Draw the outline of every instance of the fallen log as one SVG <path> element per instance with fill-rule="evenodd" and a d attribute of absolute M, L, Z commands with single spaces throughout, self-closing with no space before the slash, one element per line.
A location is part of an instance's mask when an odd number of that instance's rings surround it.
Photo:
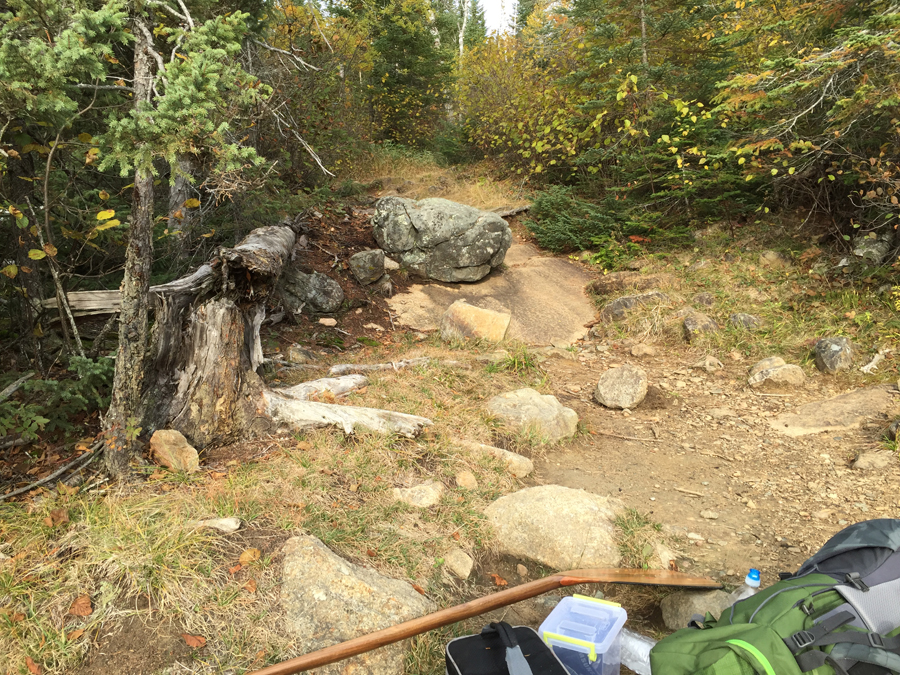
<path fill-rule="evenodd" d="M 368 386 L 369 380 L 362 375 L 354 374 L 333 378 L 323 378 L 288 387 L 279 388 L 274 392 L 280 395 L 298 400 L 308 400 L 329 391 L 335 397 L 345 396 L 351 392 Z"/>
<path fill-rule="evenodd" d="M 394 370 L 395 371 L 408 367 L 426 365 L 430 363 L 433 359 L 426 357 L 417 358 L 386 363 L 376 364 L 339 364 L 331 367 L 328 372 L 328 376 L 338 376 L 353 373 Z M 435 362 L 441 365 L 456 367 L 468 367 L 468 365 L 462 362 L 451 360 Z"/>

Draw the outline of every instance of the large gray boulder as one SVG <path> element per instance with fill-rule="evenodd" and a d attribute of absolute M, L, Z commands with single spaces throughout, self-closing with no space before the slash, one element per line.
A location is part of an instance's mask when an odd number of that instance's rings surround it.
<path fill-rule="evenodd" d="M 309 313 L 332 313 L 339 309 L 344 299 L 344 294 L 339 284 L 328 276 L 318 272 L 307 274 L 297 269 L 288 269 L 282 276 L 280 283 L 280 294 L 286 309 L 293 315 L 304 309 Z"/>
<path fill-rule="evenodd" d="M 854 354 L 853 345 L 849 338 L 841 336 L 820 339 L 815 346 L 815 365 L 821 372 L 829 374 L 850 369 L 852 365 Z"/>
<path fill-rule="evenodd" d="M 476 282 L 501 264 L 512 242 L 511 230 L 506 222 L 496 214 L 440 198 L 431 198 L 418 201 L 392 196 L 378 200 L 373 218 L 373 233 L 377 242 L 390 256 L 412 271 L 426 277 L 447 282 Z"/>
<path fill-rule="evenodd" d="M 435 605 L 414 590 L 409 583 L 384 576 L 374 571 L 348 562 L 333 553 L 316 538 L 309 536 L 297 536 L 285 542 L 281 600 L 285 615 L 285 625 L 295 639 L 294 645 L 299 653 L 306 653 L 398 624 L 434 611 Z M 366 673 L 370 675 L 402 675 L 406 642 L 401 642 L 315 670 L 321 675 L 351 675 L 355 673 Z"/>
<path fill-rule="evenodd" d="M 616 540 L 615 517 L 625 506 L 619 500 L 557 485 L 544 485 L 526 489 L 501 497 L 486 508 L 485 512 L 495 531 L 500 552 L 516 557 L 531 559 L 558 570 L 617 567 L 621 557 Z"/>
<path fill-rule="evenodd" d="M 564 407 L 553 395 L 542 395 L 529 387 L 495 396 L 487 402 L 487 409 L 505 422 L 514 430 L 520 432 L 534 432 L 544 440 L 552 443 L 573 436 L 577 430 L 578 414 L 570 408 Z"/>
<path fill-rule="evenodd" d="M 623 366 L 609 369 L 602 374 L 595 389 L 594 396 L 598 403 L 608 408 L 617 409 L 633 409 L 643 401 L 648 391 L 648 378 L 644 370 L 629 363 Z"/>

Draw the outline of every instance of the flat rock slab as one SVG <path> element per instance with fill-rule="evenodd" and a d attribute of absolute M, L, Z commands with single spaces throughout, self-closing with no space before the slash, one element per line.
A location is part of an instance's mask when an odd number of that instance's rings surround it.
<path fill-rule="evenodd" d="M 509 555 L 530 559 L 559 570 L 583 568 L 617 567 L 620 561 L 614 522 L 616 514 L 625 507 L 619 500 L 557 485 L 545 485 L 525 489 L 500 498 L 487 507 L 485 513 L 495 530 L 500 551 Z"/>
<path fill-rule="evenodd" d="M 513 244 L 506 256 L 506 269 L 497 269 L 480 281 L 464 285 L 437 283 L 412 285 L 407 290 L 387 299 L 392 311 L 402 324 L 418 331 L 438 330 L 444 312 L 455 300 L 464 299 L 471 305 L 512 315 L 506 337 L 534 345 L 546 345 L 555 342 L 575 343 L 587 333 L 584 325 L 593 321 L 596 314 L 595 308 L 583 289 L 595 277 L 581 266 L 564 259 L 541 256 L 536 248 L 527 244 Z"/>
<path fill-rule="evenodd" d="M 858 428 L 867 420 L 883 417 L 895 404 L 892 394 L 897 389 L 892 385 L 882 385 L 861 389 L 822 401 L 809 403 L 798 408 L 792 413 L 782 414 L 769 421 L 772 428 L 786 435 L 794 437 L 830 431 L 840 431 Z"/>
<path fill-rule="evenodd" d="M 542 440 L 552 443 L 572 436 L 577 432 L 578 414 L 570 408 L 564 407 L 553 395 L 542 395 L 534 389 L 524 388 L 495 396 L 487 402 L 487 409 L 502 420 L 515 431 L 524 433 L 533 432 L 540 436 Z"/>
<path fill-rule="evenodd" d="M 315 537 L 298 535 L 285 542 L 281 600 L 285 615 L 285 626 L 295 639 L 295 645 L 299 653 L 306 653 L 398 624 L 434 611 L 436 606 L 414 590 L 409 583 L 384 576 L 374 571 L 348 562 L 333 553 Z M 404 652 L 408 643 L 401 642 L 318 669 L 317 673 L 325 675 L 350 675 L 364 673 L 371 675 L 402 675 L 404 668 Z"/>

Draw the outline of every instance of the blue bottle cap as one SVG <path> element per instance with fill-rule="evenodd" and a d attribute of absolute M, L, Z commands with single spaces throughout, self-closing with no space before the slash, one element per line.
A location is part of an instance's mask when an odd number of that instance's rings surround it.
<path fill-rule="evenodd" d="M 747 578 L 754 581 L 759 582 L 761 578 L 760 571 L 754 568 L 750 568 Z"/>

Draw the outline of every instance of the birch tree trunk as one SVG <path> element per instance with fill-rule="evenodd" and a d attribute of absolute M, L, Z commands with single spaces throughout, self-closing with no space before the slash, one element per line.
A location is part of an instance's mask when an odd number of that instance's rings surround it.
<path fill-rule="evenodd" d="M 107 435 L 104 456 L 105 466 L 112 476 L 121 476 L 127 474 L 130 461 L 134 453 L 133 444 L 127 430 L 140 415 L 139 411 L 148 339 L 148 305 L 152 256 L 153 202 L 153 177 L 148 167 L 137 167 L 135 174 L 132 201 L 132 214 L 122 287 L 122 303 L 119 321 L 119 344 L 116 359 L 111 405 L 105 421 Z M 150 105 L 153 77 L 148 43 L 143 31 L 134 30 L 134 91 L 135 105 L 138 110 Z"/>

